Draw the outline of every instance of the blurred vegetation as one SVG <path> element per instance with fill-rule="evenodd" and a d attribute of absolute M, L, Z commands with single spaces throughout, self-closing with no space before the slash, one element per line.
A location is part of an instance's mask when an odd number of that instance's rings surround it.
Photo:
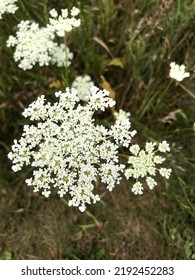
<path fill-rule="evenodd" d="M 148 1 L 140 0 L 84 0 L 80 1 L 56 0 L 20 0 L 18 10 L 14 15 L 6 14 L 0 22 L 0 222 L 0 259 L 195 259 L 195 171 L 195 129 L 194 125 L 195 119 L 194 100 L 187 91 L 193 92 L 195 87 L 195 44 L 194 35 L 195 1 L 153 0 Z M 174 173 L 166 184 L 163 180 L 153 192 L 147 191 L 144 196 L 137 197 L 130 193 L 131 186 L 124 182 L 117 186 L 112 193 L 105 192 L 101 185 L 102 201 L 92 206 L 83 215 L 76 209 L 67 207 L 65 203 L 57 197 L 53 196 L 48 200 L 33 192 L 24 183 L 28 171 L 13 173 L 7 155 L 14 139 L 20 137 L 24 120 L 21 113 L 25 107 L 43 93 L 51 99 L 56 86 L 71 83 L 76 76 L 85 73 L 91 75 L 96 84 L 101 85 L 103 78 L 116 94 L 117 108 L 130 111 L 132 115 L 132 127 L 138 131 L 136 140 L 140 145 L 146 141 L 166 139 L 171 145 L 171 154 L 168 159 Z M 53 67 L 35 67 L 31 70 L 25 71 L 19 69 L 13 59 L 13 49 L 7 48 L 6 43 L 8 36 L 15 33 L 17 24 L 22 20 L 30 19 L 45 25 L 48 19 L 48 11 L 53 8 L 59 9 L 74 6 L 80 7 L 82 26 L 68 36 L 68 45 L 74 53 L 74 59 L 69 72 Z M 191 77 L 181 82 L 186 90 L 174 81 L 170 84 L 169 65 L 171 61 L 186 65 Z"/>

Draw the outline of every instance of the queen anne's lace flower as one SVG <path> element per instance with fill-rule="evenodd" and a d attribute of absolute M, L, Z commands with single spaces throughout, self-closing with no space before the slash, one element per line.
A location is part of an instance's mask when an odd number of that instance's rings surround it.
<path fill-rule="evenodd" d="M 30 69 L 37 63 L 41 66 L 47 65 L 51 62 L 53 64 L 57 64 L 57 66 L 69 66 L 70 62 L 74 55 L 67 49 L 66 53 L 64 45 L 59 45 L 53 41 L 54 39 L 54 35 L 48 28 L 42 27 L 40 28 L 38 24 L 33 22 L 27 21 L 21 21 L 18 25 L 18 30 L 15 37 L 10 35 L 7 42 L 7 47 L 16 46 L 14 54 L 14 59 L 16 62 L 20 60 L 19 67 L 25 70 Z M 67 52 L 67 58 L 65 57 Z"/>
<path fill-rule="evenodd" d="M 10 13 L 14 14 L 18 8 L 15 3 L 19 0 L 0 0 L 0 19 L 2 19 L 2 15 L 5 13 Z"/>
<path fill-rule="evenodd" d="M 57 45 L 52 49 L 50 50 L 51 62 L 53 64 L 58 66 L 59 67 L 69 67 L 71 63 L 73 58 L 73 54 L 69 49 L 68 47 L 63 44 L 60 44 L 58 47 Z"/>
<path fill-rule="evenodd" d="M 170 67 L 170 71 L 169 76 L 174 79 L 178 81 L 182 81 L 185 78 L 190 76 L 189 72 L 185 72 L 185 68 L 187 68 L 183 65 L 180 66 L 174 62 L 171 62 L 170 65 L 171 69 Z"/>
<path fill-rule="evenodd" d="M 165 160 L 166 159 L 156 154 L 159 151 L 164 153 L 171 150 L 170 149 L 168 143 L 164 141 L 158 145 L 158 150 L 157 149 L 155 150 L 156 143 L 146 143 L 145 148 L 145 150 L 140 150 L 139 146 L 137 145 L 132 145 L 129 150 L 133 155 L 134 156 L 130 156 L 128 160 L 129 166 L 125 171 L 125 175 L 127 179 L 132 178 L 136 179 L 136 189 L 133 185 L 132 191 L 136 194 L 141 194 L 143 189 L 142 187 L 141 189 L 142 183 L 137 180 L 143 180 L 145 177 L 147 185 L 151 189 L 153 189 L 156 184 L 157 186 L 157 182 L 152 178 L 157 175 L 158 170 L 159 174 L 167 179 L 169 179 L 171 173 L 171 169 L 163 168 L 158 169 L 157 164 L 162 164 Z M 138 185 L 138 190 L 137 188 Z"/>
<path fill-rule="evenodd" d="M 77 19 L 75 18 L 79 13 L 80 12 L 78 8 L 73 7 L 70 13 L 70 16 L 72 17 L 68 17 L 69 15 L 68 10 L 66 9 L 62 9 L 61 11 L 61 15 L 58 15 L 57 11 L 54 9 L 53 8 L 50 12 L 51 17 L 49 19 L 49 23 L 47 26 L 48 29 L 54 33 L 55 33 L 60 37 L 64 37 L 66 32 L 70 32 L 73 28 L 81 26 L 80 25 L 80 19 Z"/>
<path fill-rule="evenodd" d="M 49 197 L 55 187 L 60 197 L 69 194 L 69 206 L 74 206 L 79 207 L 80 211 L 84 211 L 87 204 L 95 203 L 100 199 L 100 195 L 96 194 L 95 183 L 98 177 L 110 192 L 115 185 L 120 183 L 121 178 L 121 174 L 124 170 L 124 165 L 119 163 L 118 148 L 118 143 L 125 146 L 130 145 L 132 134 L 129 130 L 130 126 L 130 122 L 122 123 L 122 127 L 120 131 L 120 123 L 113 124 L 109 130 L 101 125 L 95 125 L 93 117 L 95 110 L 103 110 L 114 105 L 115 101 L 108 97 L 110 92 L 100 90 L 96 87 L 92 87 L 90 91 L 89 100 L 85 106 L 80 105 L 77 90 L 67 88 L 65 92 L 57 92 L 56 97 L 60 99 L 53 105 L 45 100 L 44 96 L 39 97 L 37 101 L 33 102 L 29 107 L 24 110 L 23 115 L 30 118 L 33 121 L 37 121 L 37 125 L 25 125 L 20 140 L 15 140 L 11 151 L 8 156 L 12 160 L 13 164 L 12 168 L 15 172 L 19 170 L 25 165 L 30 165 L 34 167 L 32 177 L 26 180 L 27 185 L 34 187 L 34 192 L 40 191 L 45 197 Z"/>
<path fill-rule="evenodd" d="M 86 75 L 82 76 L 77 76 L 75 80 L 74 80 L 72 84 L 72 88 L 78 90 L 78 95 L 79 99 L 83 101 L 87 101 L 89 100 L 90 90 L 91 87 L 95 85 L 94 84 L 93 81 L 92 81 L 90 76 Z"/>

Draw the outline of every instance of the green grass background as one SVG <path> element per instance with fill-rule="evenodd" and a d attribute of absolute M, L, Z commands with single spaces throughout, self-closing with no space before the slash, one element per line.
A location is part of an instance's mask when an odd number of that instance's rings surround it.
<path fill-rule="evenodd" d="M 195 84 L 195 42 L 194 37 L 195 23 L 195 1 L 169 0 L 104 0 L 96 1 L 84 0 L 80 1 L 22 0 L 18 2 L 19 8 L 15 15 L 5 14 L 0 22 L 0 259 L 195 259 L 195 144 L 195 121 L 194 98 L 186 91 L 194 92 Z M 76 75 L 89 74 L 98 86 L 104 77 L 116 94 L 117 110 L 122 109 L 131 112 L 132 127 L 138 131 L 135 141 L 142 145 L 147 141 L 160 141 L 165 139 L 171 144 L 171 153 L 168 158 L 168 163 L 174 171 L 169 182 L 161 181 L 154 191 L 147 191 L 140 197 L 131 194 L 131 184 L 124 181 L 109 194 L 101 185 L 102 202 L 89 207 L 83 215 L 76 209 L 68 207 L 57 195 L 47 199 L 35 193 L 25 185 L 24 181 L 28 173 L 28 168 L 18 173 L 11 172 L 11 162 L 6 158 L 14 139 L 20 138 L 22 127 L 27 121 L 20 115 L 24 108 L 43 93 L 51 100 L 56 89 L 50 86 L 59 80 L 62 87 L 71 83 Z M 70 8 L 75 5 L 80 8 L 82 25 L 68 36 L 68 45 L 74 53 L 74 60 L 68 72 L 61 68 L 36 66 L 32 70 L 24 71 L 18 68 L 13 59 L 13 49 L 5 47 L 8 36 L 15 33 L 17 24 L 22 20 L 30 19 L 45 25 L 48 20 L 48 10 L 53 9 Z M 169 66 L 171 61 L 186 65 L 191 77 L 181 82 L 187 91 L 174 81 L 170 85 Z M 106 124 L 111 121 L 108 113 L 100 117 Z"/>

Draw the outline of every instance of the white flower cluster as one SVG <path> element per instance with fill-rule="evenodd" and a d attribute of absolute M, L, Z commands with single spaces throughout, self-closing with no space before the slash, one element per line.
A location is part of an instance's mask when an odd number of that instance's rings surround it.
<path fill-rule="evenodd" d="M 16 36 L 9 36 L 7 43 L 7 47 L 16 47 L 14 54 L 14 59 L 17 63 L 19 60 L 19 67 L 25 70 L 30 69 L 37 63 L 41 66 L 52 64 L 55 64 L 59 67 L 68 67 L 73 59 L 73 54 L 68 47 L 63 44 L 58 44 L 54 42 L 55 34 L 59 35 L 63 30 L 63 35 L 67 27 L 68 23 L 71 27 L 69 31 L 74 27 L 80 26 L 80 20 L 76 20 L 75 17 L 79 12 L 79 9 L 74 7 L 71 11 L 71 18 L 68 18 L 68 10 L 62 10 L 62 15 L 57 19 L 49 18 L 50 23 L 45 27 L 39 27 L 38 23 L 28 21 L 21 21 L 18 25 L 18 31 L 16 32 Z M 58 15 L 55 10 L 51 10 L 50 13 L 54 18 L 55 12 Z M 62 17 L 64 21 L 61 20 L 61 16 Z"/>
<path fill-rule="evenodd" d="M 50 52 L 51 64 L 55 65 L 55 64 L 59 67 L 69 67 L 72 61 L 73 57 L 73 53 L 70 51 L 68 47 L 63 44 L 57 45 L 56 43 L 55 47 L 50 50 Z"/>
<path fill-rule="evenodd" d="M 74 80 L 72 84 L 72 88 L 76 89 L 78 92 L 78 96 L 80 100 L 85 101 L 89 101 L 90 95 L 90 88 L 95 85 L 94 84 L 93 81 L 92 81 L 90 76 L 86 75 L 82 76 L 77 76 L 75 80 Z"/>
<path fill-rule="evenodd" d="M 180 66 L 174 62 L 171 62 L 170 65 L 170 71 L 169 76 L 174 79 L 178 81 L 182 81 L 185 78 L 190 76 L 189 72 L 185 72 L 186 67 L 183 65 Z"/>
<path fill-rule="evenodd" d="M 121 145 L 127 148 L 129 147 L 129 143 L 131 142 L 131 138 L 134 137 L 137 132 L 138 131 L 133 130 L 133 131 L 129 133 L 129 132 L 131 125 L 130 120 L 129 122 L 130 113 L 128 112 L 123 111 L 125 110 L 120 109 L 119 112 L 115 112 L 114 114 L 116 119 L 115 123 L 111 128 L 112 133 L 113 137 L 118 145 Z"/>
<path fill-rule="evenodd" d="M 119 112 L 115 112 L 114 114 L 116 118 L 116 120 L 123 121 L 124 119 L 128 119 L 130 116 L 131 115 L 130 112 L 125 112 L 124 110 L 120 109 Z"/>
<path fill-rule="evenodd" d="M 135 194 L 142 194 L 143 192 L 143 184 L 139 181 L 137 180 L 140 179 L 145 178 L 147 183 L 148 187 L 152 190 L 157 184 L 153 177 L 156 176 L 156 172 L 158 169 L 159 174 L 167 179 L 169 179 L 171 173 L 171 169 L 163 168 L 159 168 L 155 165 L 161 165 L 165 160 L 165 158 L 157 154 L 158 151 L 164 153 L 169 152 L 170 150 L 169 144 L 165 141 L 164 141 L 158 145 L 158 149 L 155 150 L 155 148 L 156 144 L 154 143 L 147 142 L 145 146 L 145 150 L 141 150 L 139 146 L 136 144 L 131 146 L 129 150 L 133 155 L 134 156 L 130 156 L 128 160 L 129 166 L 125 171 L 125 175 L 127 179 L 132 178 L 136 179 L 136 183 L 133 185 L 132 192 Z"/>
<path fill-rule="evenodd" d="M 14 14 L 18 8 L 15 4 L 17 1 L 18 0 L 0 0 L 0 19 L 2 19 L 2 15 L 5 13 L 10 13 Z"/>
<path fill-rule="evenodd" d="M 38 24 L 33 22 L 27 21 L 21 21 L 18 25 L 18 30 L 16 33 L 16 37 L 10 35 L 7 42 L 8 47 L 12 46 L 16 46 L 16 49 L 14 53 L 14 61 L 20 61 L 19 67 L 25 70 L 30 69 L 38 62 L 39 66 L 49 65 L 50 61 L 53 64 L 57 64 L 57 66 L 66 66 L 70 65 L 70 62 L 73 57 L 73 55 L 67 47 L 67 59 L 66 56 L 65 47 L 63 44 L 59 45 L 53 41 L 55 35 L 45 27 L 40 28 Z"/>
<path fill-rule="evenodd" d="M 23 115 L 33 121 L 37 121 L 37 125 L 25 125 L 23 129 L 23 134 L 19 141 L 15 140 L 11 151 L 7 156 L 12 160 L 13 164 L 12 168 L 15 172 L 19 170 L 25 165 L 32 165 L 35 169 L 33 172 L 32 177 L 26 180 L 27 185 L 34 186 L 34 193 L 39 191 L 48 198 L 53 188 L 57 188 L 60 198 L 69 193 L 69 206 L 74 206 L 79 207 L 80 211 L 84 211 L 87 204 L 96 203 L 100 198 L 99 194 L 94 194 L 95 190 L 95 183 L 98 177 L 104 183 L 110 192 L 116 184 L 119 184 L 125 166 L 119 163 L 118 149 L 120 144 L 126 146 L 131 143 L 131 137 L 136 133 L 130 131 L 130 122 L 127 120 L 120 126 L 118 122 L 112 125 L 110 129 L 95 124 L 93 119 L 94 111 L 99 110 L 104 110 L 108 107 L 112 107 L 115 103 L 114 99 L 109 98 L 109 92 L 105 90 L 100 90 L 95 86 L 90 89 L 90 94 L 88 103 L 83 107 L 79 102 L 78 94 L 76 90 L 67 88 L 65 92 L 58 92 L 54 95 L 60 100 L 53 104 L 46 102 L 44 96 L 39 97 L 37 101 L 33 102 L 29 107 L 24 110 Z"/>
<path fill-rule="evenodd" d="M 69 17 L 69 14 L 67 9 L 62 9 L 61 11 L 61 15 L 58 15 L 57 11 L 54 9 L 53 8 L 50 12 L 51 18 L 49 18 L 49 23 L 47 26 L 48 29 L 54 33 L 55 33 L 60 37 L 64 37 L 66 32 L 70 32 L 73 28 L 81 26 L 80 25 L 80 19 L 77 19 L 75 18 L 80 12 L 79 8 L 73 7 L 70 13 L 71 17 Z"/>
<path fill-rule="evenodd" d="M 131 138 L 134 137 L 137 132 L 134 130 L 130 132 L 129 132 L 131 125 L 131 124 L 128 118 L 123 118 L 125 119 L 116 119 L 116 120 L 113 126 L 110 128 L 111 134 L 117 144 L 117 145 L 121 146 L 120 145 L 125 147 L 128 148 L 131 141 Z"/>

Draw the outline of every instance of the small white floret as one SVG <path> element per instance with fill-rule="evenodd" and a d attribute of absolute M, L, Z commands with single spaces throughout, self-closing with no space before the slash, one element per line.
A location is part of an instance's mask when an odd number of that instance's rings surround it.
<path fill-rule="evenodd" d="M 136 182 L 133 186 L 132 188 L 132 192 L 136 195 L 138 195 L 139 193 L 139 195 L 143 194 L 143 187 L 141 183 L 140 182 Z"/>
<path fill-rule="evenodd" d="M 178 80 L 176 81 L 181 81 L 185 78 L 190 76 L 190 73 L 189 72 L 185 72 L 185 68 L 187 68 L 183 65 L 180 66 L 174 62 L 170 63 L 170 71 L 169 76 L 173 79 Z"/>

